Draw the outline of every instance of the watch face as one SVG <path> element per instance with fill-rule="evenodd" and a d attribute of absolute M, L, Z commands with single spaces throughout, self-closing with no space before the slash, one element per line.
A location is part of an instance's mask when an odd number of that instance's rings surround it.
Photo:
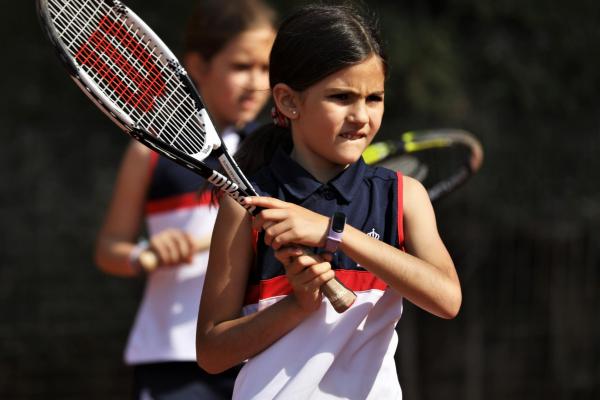
<path fill-rule="evenodd" d="M 340 212 L 336 212 L 333 216 L 331 229 L 334 231 L 339 233 L 343 232 L 346 220 L 346 215 Z"/>

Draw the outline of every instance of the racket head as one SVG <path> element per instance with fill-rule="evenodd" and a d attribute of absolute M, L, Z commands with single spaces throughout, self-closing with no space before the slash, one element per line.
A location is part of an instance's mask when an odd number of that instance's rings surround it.
<path fill-rule="evenodd" d="M 216 148 L 223 146 L 204 105 L 194 86 L 176 57 L 155 33 L 131 10 L 119 1 L 95 0 L 37 0 L 38 13 L 43 27 L 60 58 L 75 82 L 90 99 L 122 129 L 134 137 L 156 147 L 159 142 L 168 143 L 171 151 L 176 150 L 191 158 L 202 161 Z"/>
<path fill-rule="evenodd" d="M 436 201 L 455 191 L 480 169 L 483 161 L 483 149 L 478 139 L 470 132 L 459 129 L 444 128 L 440 129 L 421 130 L 405 132 L 397 138 L 373 143 L 363 152 L 363 158 L 367 164 L 380 166 L 401 172 L 422 182 L 427 189 L 431 200 Z"/>
<path fill-rule="evenodd" d="M 216 131 L 205 106 L 193 83 L 177 58 L 147 24 L 130 9 L 118 0 L 36 0 L 39 19 L 44 30 L 71 77 L 80 88 L 111 120 L 132 137 L 156 151 L 204 177 L 238 201 L 256 193 L 227 150 Z M 203 162 L 210 154 L 218 159 L 228 177 L 209 167 Z"/>

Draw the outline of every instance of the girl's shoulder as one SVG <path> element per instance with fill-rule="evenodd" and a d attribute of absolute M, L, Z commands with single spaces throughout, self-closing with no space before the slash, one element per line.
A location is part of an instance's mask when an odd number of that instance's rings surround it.
<path fill-rule="evenodd" d="M 401 171 L 395 171 L 384 167 L 378 166 L 367 166 L 364 176 L 365 179 L 369 180 L 387 182 L 395 182 L 404 175 Z"/>
<path fill-rule="evenodd" d="M 370 173 L 365 174 L 365 177 L 375 182 L 379 182 L 379 185 L 386 186 L 393 185 L 397 188 L 402 190 L 403 197 L 408 198 L 428 198 L 427 190 L 419 180 L 403 173 L 402 171 L 396 171 L 383 167 L 369 167 Z"/>

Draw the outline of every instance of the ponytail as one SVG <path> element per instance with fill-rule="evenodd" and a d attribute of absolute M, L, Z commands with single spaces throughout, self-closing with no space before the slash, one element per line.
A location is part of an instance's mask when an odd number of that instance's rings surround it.
<path fill-rule="evenodd" d="M 250 176 L 254 174 L 263 166 L 269 164 L 278 147 L 282 147 L 286 151 L 291 151 L 293 146 L 290 128 L 283 128 L 271 123 L 267 123 L 259 128 L 247 137 L 244 140 L 235 155 L 236 161 L 243 172 L 246 176 Z"/>

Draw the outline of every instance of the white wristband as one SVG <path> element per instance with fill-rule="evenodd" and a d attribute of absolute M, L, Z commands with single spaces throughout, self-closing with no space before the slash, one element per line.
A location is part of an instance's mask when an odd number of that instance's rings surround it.
<path fill-rule="evenodd" d="M 141 265 L 139 261 L 139 258 L 142 252 L 148 249 L 149 245 L 148 240 L 141 240 L 134 246 L 129 254 L 129 266 L 132 272 L 137 275 L 143 270 Z"/>

